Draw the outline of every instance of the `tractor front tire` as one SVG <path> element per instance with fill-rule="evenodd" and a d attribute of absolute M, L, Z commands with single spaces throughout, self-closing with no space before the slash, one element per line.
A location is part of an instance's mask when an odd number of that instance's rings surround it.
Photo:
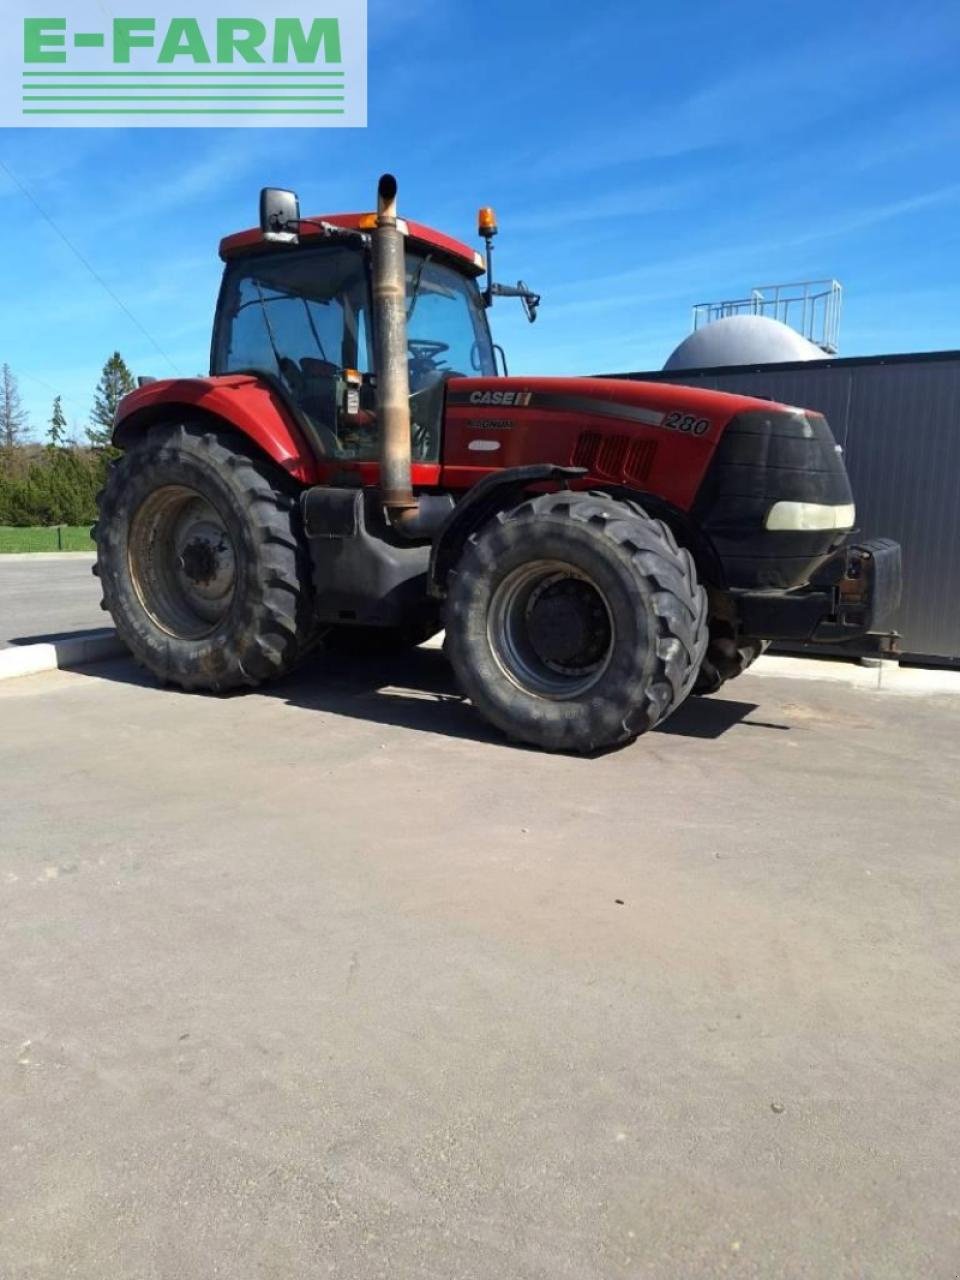
<path fill-rule="evenodd" d="M 190 690 L 224 692 L 278 677 L 290 670 L 309 648 L 315 635 L 308 559 L 299 531 L 296 495 L 288 479 L 246 448 L 241 437 L 189 423 L 155 425 L 113 465 L 105 488 L 99 496 L 99 518 L 94 528 L 104 609 L 111 613 L 119 635 L 135 657 L 161 681 Z"/>
<path fill-rule="evenodd" d="M 707 645 L 707 599 L 688 551 L 679 548 L 670 530 L 635 506 L 614 501 L 606 494 L 561 492 L 539 496 L 495 517 L 471 537 L 448 582 L 445 647 L 462 688 L 477 710 L 509 737 L 544 749 L 591 753 L 623 745 L 665 720 L 688 697 Z"/>

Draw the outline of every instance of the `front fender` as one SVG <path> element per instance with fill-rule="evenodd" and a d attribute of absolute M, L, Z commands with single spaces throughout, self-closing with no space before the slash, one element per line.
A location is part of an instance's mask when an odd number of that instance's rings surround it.
<path fill-rule="evenodd" d="M 279 467 L 302 484 L 312 484 L 318 481 L 317 445 L 309 443 L 304 424 L 299 424 L 293 411 L 274 387 L 260 377 L 244 374 L 217 377 L 161 380 L 145 384 L 124 398 L 120 404 L 111 437 L 115 446 L 126 449 L 149 426 L 185 417 L 210 419 L 212 429 L 224 423 L 242 435 Z"/>
<path fill-rule="evenodd" d="M 496 514 L 514 505 L 533 486 L 551 482 L 560 483 L 581 479 L 586 473 L 585 468 L 543 464 L 509 468 L 489 474 L 471 488 L 457 504 L 440 529 L 432 546 L 428 578 L 428 588 L 432 596 L 443 597 L 447 578 L 470 534 Z"/>

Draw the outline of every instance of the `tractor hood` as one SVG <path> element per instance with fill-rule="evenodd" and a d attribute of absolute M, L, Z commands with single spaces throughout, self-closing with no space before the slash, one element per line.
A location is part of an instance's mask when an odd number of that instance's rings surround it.
<path fill-rule="evenodd" d="M 796 415 L 801 411 L 751 397 L 677 385 L 605 378 L 505 378 L 453 378 L 448 381 L 444 462 L 449 482 L 473 482 L 477 472 L 541 462 L 583 466 L 593 480 L 634 490 L 658 493 L 682 511 L 690 508 L 714 452 L 728 424 L 741 414 Z"/>
<path fill-rule="evenodd" d="M 769 401 L 699 388 L 612 378 L 507 377 L 503 378 L 452 378 L 448 384 L 449 402 L 479 408 L 499 407 L 549 409 L 555 412 L 586 413 L 604 418 L 687 431 L 697 436 L 706 436 L 740 412 L 769 406 Z M 664 421 L 678 412 L 682 418 L 690 416 L 694 422 L 684 427 Z"/>

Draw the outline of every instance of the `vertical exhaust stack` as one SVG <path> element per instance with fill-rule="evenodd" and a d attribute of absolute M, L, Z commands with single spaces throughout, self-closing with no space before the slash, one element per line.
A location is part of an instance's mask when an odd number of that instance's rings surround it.
<path fill-rule="evenodd" d="M 383 503 L 391 520 L 403 524 L 405 513 L 416 514 L 418 504 L 412 489 L 411 431 L 406 313 L 405 237 L 398 228 L 396 209 L 397 183 L 393 175 L 385 174 L 379 179 L 376 227 L 373 236 L 373 299 L 377 345 L 377 401 L 380 438 L 380 477 Z"/>

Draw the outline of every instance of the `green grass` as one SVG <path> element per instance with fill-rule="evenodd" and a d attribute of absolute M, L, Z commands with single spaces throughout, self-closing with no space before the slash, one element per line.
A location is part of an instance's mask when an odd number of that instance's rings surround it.
<path fill-rule="evenodd" d="M 89 534 L 89 525 L 83 526 L 26 527 L 0 526 L 0 554 L 8 553 L 65 551 L 88 552 L 95 550 Z"/>

